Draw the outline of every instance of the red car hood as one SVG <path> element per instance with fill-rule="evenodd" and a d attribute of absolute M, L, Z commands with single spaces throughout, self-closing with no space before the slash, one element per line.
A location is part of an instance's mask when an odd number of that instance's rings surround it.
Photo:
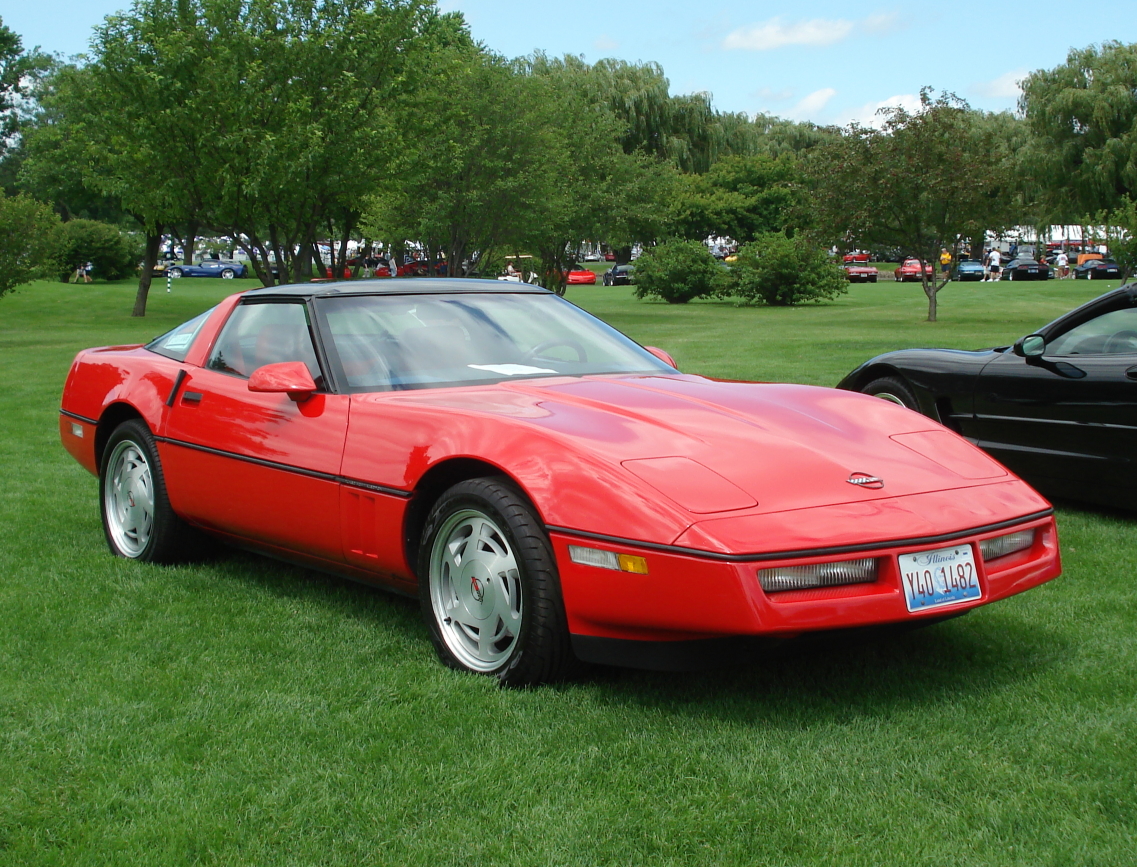
<path fill-rule="evenodd" d="M 898 497 L 1012 480 L 1007 470 L 977 449 L 928 418 L 873 397 L 833 389 L 798 385 L 719 382 L 690 375 L 516 381 L 489 387 L 436 390 L 383 396 L 388 401 L 472 415 L 464 429 L 481 430 L 474 417 L 496 417 L 539 430 L 545 435 L 531 438 L 534 448 L 547 452 L 550 437 L 563 449 L 590 456 L 640 480 L 695 516 L 743 510 L 753 514 Z M 514 444 L 501 463 L 520 457 Z M 884 482 L 849 483 L 857 475 Z"/>

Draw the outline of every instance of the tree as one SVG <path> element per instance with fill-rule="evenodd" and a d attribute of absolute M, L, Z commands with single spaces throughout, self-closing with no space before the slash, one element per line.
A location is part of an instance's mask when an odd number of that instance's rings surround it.
<path fill-rule="evenodd" d="M 957 258 L 966 240 L 1014 222 L 1006 198 L 999 195 L 1001 179 L 1009 170 L 999 152 L 999 144 L 988 127 L 977 123 L 967 104 L 949 93 L 933 99 L 928 88 L 921 90 L 921 107 L 913 114 L 898 106 L 883 110 L 884 121 L 879 129 L 850 125 L 839 140 L 812 149 L 806 162 L 811 194 L 810 207 L 820 235 L 827 241 L 844 245 L 898 247 L 933 269 L 920 283 L 928 300 L 928 321 L 937 321 L 937 292 L 946 284 L 947 275 L 937 276 L 940 251 L 946 248 Z"/>
<path fill-rule="evenodd" d="M 1066 63 L 1054 69 L 1034 71 L 1023 80 L 1020 107 L 1034 137 L 1027 155 L 1057 205 L 1079 215 L 1117 207 L 1125 196 L 1137 195 L 1137 45 L 1108 41 L 1101 45 L 1069 51 Z"/>
<path fill-rule="evenodd" d="M 747 156 L 727 156 L 716 162 L 704 175 L 684 175 L 670 204 L 669 228 L 676 236 L 699 240 L 712 236 L 729 237 L 740 243 L 749 242 L 761 235 L 792 227 L 800 216 L 801 172 L 797 159 L 789 152 L 775 158 L 762 154 Z"/>
<path fill-rule="evenodd" d="M 48 205 L 38 202 L 24 195 L 9 198 L 0 193 L 0 297 L 18 286 L 38 277 L 49 277 L 58 267 L 58 244 L 59 220 Z"/>

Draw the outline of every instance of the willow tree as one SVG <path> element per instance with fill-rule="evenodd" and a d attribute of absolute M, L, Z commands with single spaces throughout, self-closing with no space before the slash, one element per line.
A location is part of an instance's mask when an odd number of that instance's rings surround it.
<path fill-rule="evenodd" d="M 879 129 L 851 124 L 839 139 L 810 150 L 806 165 L 810 187 L 810 208 L 818 230 L 828 241 L 863 246 L 897 246 L 932 269 L 923 275 L 921 284 L 928 301 L 928 321 L 937 321 L 937 295 L 948 279 L 938 269 L 939 254 L 946 247 L 956 258 L 965 242 L 986 229 L 999 229 L 1015 220 L 1005 201 L 998 195 L 1007 166 L 991 127 L 976 122 L 976 113 L 954 95 L 945 94 L 933 99 L 928 88 L 921 90 L 921 107 L 912 113 L 901 107 L 885 108 Z"/>
<path fill-rule="evenodd" d="M 1121 206 L 1125 196 L 1137 197 L 1137 45 L 1108 41 L 1100 45 L 1070 51 L 1065 63 L 1053 69 L 1034 71 L 1022 81 L 1021 110 L 1034 138 L 1027 153 L 1041 185 L 1046 187 L 1057 206 L 1079 216 Z"/>

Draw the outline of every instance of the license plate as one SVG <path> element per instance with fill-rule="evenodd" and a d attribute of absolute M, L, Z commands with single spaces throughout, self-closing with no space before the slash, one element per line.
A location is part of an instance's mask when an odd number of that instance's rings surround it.
<path fill-rule="evenodd" d="M 965 544 L 935 550 L 899 555 L 898 562 L 908 610 L 912 612 L 960 603 L 981 598 L 981 592 L 976 571 L 972 547 Z"/>

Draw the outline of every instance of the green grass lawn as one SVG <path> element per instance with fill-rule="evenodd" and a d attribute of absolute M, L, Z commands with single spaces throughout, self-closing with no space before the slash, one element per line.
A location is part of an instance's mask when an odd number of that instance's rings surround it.
<path fill-rule="evenodd" d="M 157 283 L 144 321 L 129 318 L 134 286 L 33 284 L 0 303 L 0 865 L 803 865 L 1129 865 L 1137 853 L 1137 518 L 1060 507 L 1065 575 L 1048 585 L 929 629 L 740 668 L 679 675 L 601 669 L 579 682 L 522 692 L 500 690 L 489 679 L 451 672 L 438 665 L 414 603 L 378 591 L 236 552 L 201 565 L 165 569 L 111 558 L 102 539 L 94 480 L 76 465 L 57 442 L 58 396 L 72 355 L 85 346 L 146 340 L 253 282 L 181 279 L 169 295 Z M 831 385 L 873 353 L 904 346 L 980 347 L 1007 343 L 1116 283 L 952 284 L 941 292 L 940 323 L 922 322 L 927 303 L 917 286 L 860 285 L 832 304 L 798 309 L 745 308 L 711 301 L 675 306 L 633 300 L 628 288 L 571 287 L 568 296 L 641 342 L 664 347 L 691 373 Z"/>

